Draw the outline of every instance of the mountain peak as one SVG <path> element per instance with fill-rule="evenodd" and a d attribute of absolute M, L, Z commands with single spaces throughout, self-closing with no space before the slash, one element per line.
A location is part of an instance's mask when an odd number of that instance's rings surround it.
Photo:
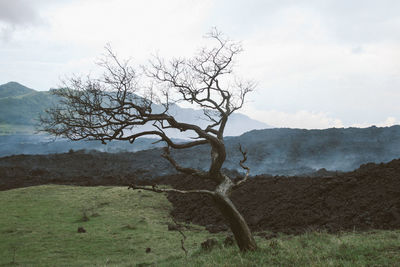
<path fill-rule="evenodd" d="M 11 97 L 19 96 L 22 95 L 34 92 L 36 91 L 23 85 L 17 82 L 13 81 L 10 82 L 6 83 L 7 84 L 0 85 L 0 98 Z"/>
<path fill-rule="evenodd" d="M 2 86 L 6 85 L 7 86 L 15 86 L 13 85 L 19 86 L 23 86 L 23 85 L 19 83 L 14 81 L 11 81 L 5 84 L 1 85 Z"/>

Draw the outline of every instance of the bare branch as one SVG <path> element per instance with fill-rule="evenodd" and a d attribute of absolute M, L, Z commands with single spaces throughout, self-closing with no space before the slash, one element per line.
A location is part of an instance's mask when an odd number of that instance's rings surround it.
<path fill-rule="evenodd" d="M 169 148 L 168 146 L 164 148 L 164 153 L 162 156 L 169 161 L 174 168 L 179 172 L 199 177 L 205 179 L 211 179 L 208 173 L 203 171 L 191 168 L 182 167 L 171 157 Z"/>
<path fill-rule="evenodd" d="M 159 57 L 150 62 L 151 68 L 147 68 L 147 75 L 159 83 L 176 92 L 181 98 L 181 100 L 191 103 L 205 110 L 205 115 L 212 123 L 206 127 L 206 132 L 216 135 L 219 139 L 223 138 L 223 134 L 228 116 L 233 112 L 241 108 L 244 102 L 245 95 L 255 88 L 250 82 L 246 83 L 236 83 L 236 87 L 231 89 L 222 87 L 222 83 L 226 83 L 230 80 L 236 80 L 233 71 L 233 62 L 236 57 L 242 50 L 240 43 L 232 41 L 226 38 L 218 30 L 214 29 L 205 37 L 217 42 L 216 46 L 210 49 L 206 48 L 200 49 L 197 55 L 191 59 L 175 59 L 168 63 Z M 210 116 L 211 111 L 216 112 L 217 116 Z"/>
<path fill-rule="evenodd" d="M 242 169 L 246 170 L 245 176 L 241 179 L 235 183 L 235 188 L 239 187 L 242 184 L 247 181 L 249 176 L 250 170 L 250 168 L 249 167 L 244 165 L 244 164 L 247 160 L 247 151 L 244 151 L 242 148 L 241 144 L 239 144 L 239 149 L 243 157 L 240 161 L 239 163 L 242 168 Z"/>
<path fill-rule="evenodd" d="M 139 137 L 151 135 L 156 135 L 162 138 L 158 141 L 163 141 L 167 143 L 168 145 L 169 146 L 175 149 L 183 149 L 192 147 L 208 143 L 208 141 L 204 139 L 190 142 L 182 143 L 176 143 L 171 140 L 164 132 L 158 131 L 146 131 L 142 132 L 125 137 L 122 137 L 117 140 L 127 140 L 131 143 L 134 143 L 135 139 Z"/>
<path fill-rule="evenodd" d="M 151 187 L 145 186 L 131 185 L 127 188 L 129 189 L 138 190 L 138 189 L 142 190 L 155 192 L 160 193 L 167 193 L 171 192 L 183 194 L 190 194 L 194 193 L 199 194 L 207 194 L 212 196 L 216 194 L 215 193 L 211 191 L 207 190 L 181 190 L 169 188 L 160 188 L 156 186 L 158 185 L 154 185 Z"/>

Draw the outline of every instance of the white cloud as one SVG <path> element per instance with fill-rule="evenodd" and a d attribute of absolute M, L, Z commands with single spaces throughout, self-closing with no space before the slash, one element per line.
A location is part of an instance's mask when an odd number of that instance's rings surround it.
<path fill-rule="evenodd" d="M 372 125 L 374 125 L 378 127 L 389 127 L 391 126 L 400 124 L 400 122 L 397 118 L 393 117 L 387 117 L 385 121 L 374 123 L 357 123 L 350 126 L 354 127 L 358 127 L 362 128 L 369 127 Z"/>
<path fill-rule="evenodd" d="M 13 1 L 5 0 L 0 0 L 0 21 L 13 25 L 21 25 L 34 24 L 39 22 L 42 20 L 37 9 L 33 5 L 32 1 L 26 0 L 11 0 Z"/>
<path fill-rule="evenodd" d="M 55 40 L 75 43 L 90 47 L 101 47 L 110 42 L 116 50 L 124 56 L 142 59 L 148 58 L 149 54 L 159 50 L 171 54 L 182 54 L 193 49 L 199 38 L 199 26 L 203 20 L 210 1 L 187 1 L 181 0 L 161 1 L 155 0 L 139 1 L 114 0 L 110 1 L 91 1 L 77 2 L 52 11 L 47 14 L 52 25 L 51 35 Z"/>
<path fill-rule="evenodd" d="M 95 69 L 95 62 L 104 51 L 104 46 L 109 42 L 120 57 L 132 57 L 135 63 L 143 63 L 153 54 L 157 52 L 167 56 L 189 54 L 196 48 L 202 35 L 210 28 L 202 29 L 201 23 L 209 6 L 209 0 L 199 2 L 194 0 L 188 1 L 181 0 L 161 1 L 154 0 L 146 1 L 107 0 L 57 1 L 41 0 L 33 5 L 35 12 L 46 18 L 48 24 L 44 27 L 19 28 L 14 31 L 12 40 L 6 43 L 0 44 L 0 58 L 4 59 L 0 64 L 0 84 L 10 81 L 11 77 L 20 82 L 26 81 L 27 85 L 41 90 L 56 86 L 59 78 L 72 73 L 87 73 Z M 35 69 L 35 64 L 48 66 L 46 71 L 40 67 Z"/>
<path fill-rule="evenodd" d="M 216 26 L 234 40 L 242 39 L 245 51 L 238 60 L 238 71 L 241 76 L 259 81 L 258 92 L 249 96 L 254 112 L 278 118 L 277 123 L 265 122 L 278 126 L 284 121 L 285 126 L 305 128 L 315 127 L 322 128 L 344 125 L 349 126 L 358 122 L 369 123 L 384 121 L 389 117 L 400 118 L 400 89 L 400 17 L 399 13 L 400 1 L 390 0 L 359 0 L 349 1 L 331 0 L 323 1 L 311 0 L 301 1 L 285 0 L 279 1 L 243 0 L 239 1 L 151 0 L 145 1 L 129 0 L 0 0 L 0 84 L 13 80 L 20 81 L 31 87 L 44 90 L 57 85 L 60 77 L 74 73 L 90 73 L 94 67 L 93 63 L 101 54 L 106 43 L 110 42 L 117 54 L 123 57 L 132 57 L 135 63 L 144 63 L 153 52 L 167 57 L 191 55 L 201 42 L 201 38 L 212 26 Z"/>
<path fill-rule="evenodd" d="M 291 113 L 301 110 L 315 110 L 319 112 L 328 113 L 335 117 L 340 118 L 347 125 L 370 117 L 371 122 L 380 120 L 390 114 L 400 115 L 400 107 L 398 103 L 400 95 L 400 44 L 395 42 L 367 43 L 362 45 L 362 50 L 358 49 L 355 54 L 353 45 L 331 42 L 328 35 L 322 35 L 321 40 L 325 37 L 327 41 L 313 42 L 299 40 L 295 38 L 291 40 L 273 42 L 267 35 L 256 34 L 244 43 L 246 50 L 240 60 L 240 73 L 259 82 L 258 92 L 249 96 L 258 109 L 273 109 Z M 289 38 L 290 34 L 283 38 Z"/>
<path fill-rule="evenodd" d="M 6 42 L 10 41 L 13 36 L 14 32 L 20 29 L 23 29 L 38 25 L 45 24 L 45 21 L 36 7 L 33 1 L 25 0 L 0 0 L 0 42 Z"/>
<path fill-rule="evenodd" d="M 253 118 L 266 123 L 274 127 L 287 127 L 291 128 L 314 129 L 322 129 L 335 127 L 338 128 L 345 127 L 340 119 L 330 117 L 328 114 L 320 112 L 312 112 L 304 110 L 297 111 L 292 113 L 279 111 L 275 110 L 257 110 L 251 107 L 248 107 L 243 110 L 244 113 Z"/>

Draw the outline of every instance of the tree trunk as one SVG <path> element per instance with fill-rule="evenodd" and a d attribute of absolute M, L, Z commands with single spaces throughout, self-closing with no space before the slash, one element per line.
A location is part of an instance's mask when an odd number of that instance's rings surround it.
<path fill-rule="evenodd" d="M 256 243 L 246 222 L 243 217 L 236 208 L 230 199 L 224 194 L 216 193 L 213 198 L 217 208 L 218 208 L 221 213 L 226 221 L 228 223 L 235 238 L 238 246 L 241 251 L 253 251 L 257 249 Z"/>

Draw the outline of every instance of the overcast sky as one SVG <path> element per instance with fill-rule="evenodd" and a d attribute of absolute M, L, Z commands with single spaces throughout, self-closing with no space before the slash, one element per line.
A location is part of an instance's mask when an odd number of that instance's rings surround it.
<path fill-rule="evenodd" d="M 15 80 L 36 90 L 47 90 L 60 84 L 60 78 L 76 73 L 86 74 L 95 71 L 94 63 L 104 51 L 104 47 L 108 42 L 121 57 L 131 57 L 136 63 L 143 63 L 154 53 L 167 57 L 192 55 L 202 43 L 202 36 L 215 26 L 232 39 L 242 41 L 245 50 L 240 56 L 237 63 L 238 73 L 243 77 L 258 81 L 258 90 L 248 97 L 248 102 L 242 112 L 253 118 L 277 127 L 318 128 L 360 126 L 364 127 L 372 125 L 387 126 L 400 123 L 400 1 L 396 0 L 278 0 L 201 0 L 145 0 L 0 0 L 0 84 Z"/>

